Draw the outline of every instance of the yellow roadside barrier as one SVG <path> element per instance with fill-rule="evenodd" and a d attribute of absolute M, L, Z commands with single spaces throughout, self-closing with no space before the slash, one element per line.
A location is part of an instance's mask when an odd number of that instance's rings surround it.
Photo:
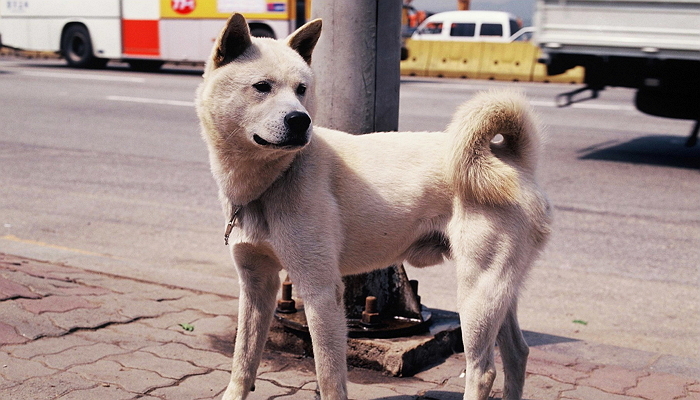
<path fill-rule="evenodd" d="M 430 59 L 428 65 L 428 76 L 441 77 L 464 78 L 474 79 L 478 77 L 479 71 L 479 66 L 482 55 L 483 48 L 482 43 L 470 42 L 434 42 L 433 49 L 433 55 Z"/>
<path fill-rule="evenodd" d="M 408 50 L 408 59 L 401 61 L 400 67 L 401 75 L 418 76 L 427 76 L 428 64 L 431 58 L 431 52 L 434 42 L 430 41 L 414 41 L 407 39 L 405 44 Z"/>
<path fill-rule="evenodd" d="M 480 66 L 479 77 L 481 79 L 516 81 L 531 81 L 533 69 L 533 65 L 536 61 L 536 49 L 532 44 L 523 42 L 516 42 L 512 43 L 483 43 L 484 47 Z"/>
<path fill-rule="evenodd" d="M 546 76 L 546 66 L 537 62 L 541 50 L 529 42 L 498 43 L 484 42 L 436 41 L 412 40 L 408 39 L 406 45 L 408 52 L 408 59 L 401 62 L 401 75 L 442 77 L 515 81 L 555 82 L 562 83 L 583 83 L 585 71 L 582 67 L 576 67 L 563 74 L 554 76 Z"/>

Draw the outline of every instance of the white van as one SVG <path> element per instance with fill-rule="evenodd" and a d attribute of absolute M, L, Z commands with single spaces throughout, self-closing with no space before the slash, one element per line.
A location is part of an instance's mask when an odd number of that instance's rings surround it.
<path fill-rule="evenodd" d="M 412 40 L 455 41 L 498 42 L 510 42 L 514 40 L 522 40 L 520 31 L 523 23 L 514 15 L 506 12 L 494 11 L 469 11 L 451 11 L 434 14 L 421 23 L 411 37 Z"/>

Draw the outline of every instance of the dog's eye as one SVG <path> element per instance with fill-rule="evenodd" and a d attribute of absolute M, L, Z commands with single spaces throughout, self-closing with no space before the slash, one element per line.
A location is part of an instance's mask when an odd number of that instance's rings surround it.
<path fill-rule="evenodd" d="M 271 85 L 267 82 L 263 81 L 253 84 L 253 87 L 258 91 L 262 93 L 267 93 L 271 91 L 272 89 Z"/>
<path fill-rule="evenodd" d="M 306 85 L 302 84 L 301 84 L 297 87 L 296 91 L 297 95 L 303 96 L 304 95 L 305 95 L 307 89 Z"/>

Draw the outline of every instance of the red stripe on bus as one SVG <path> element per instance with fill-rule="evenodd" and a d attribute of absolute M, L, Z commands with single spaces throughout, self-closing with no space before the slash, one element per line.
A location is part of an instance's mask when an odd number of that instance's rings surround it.
<path fill-rule="evenodd" d="M 122 20 L 122 31 L 123 53 L 126 55 L 160 56 L 159 27 L 159 20 Z"/>

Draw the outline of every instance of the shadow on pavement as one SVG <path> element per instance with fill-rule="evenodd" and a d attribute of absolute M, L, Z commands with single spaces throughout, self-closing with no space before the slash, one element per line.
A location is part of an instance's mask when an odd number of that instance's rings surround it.
<path fill-rule="evenodd" d="M 603 143 L 579 150 L 581 160 L 597 160 L 671 167 L 677 168 L 700 169 L 700 146 L 688 148 L 684 146 L 686 138 L 675 136 L 668 136 L 657 135 L 638 138 L 625 142 L 612 141 Z"/>
<path fill-rule="evenodd" d="M 575 339 L 541 333 L 528 331 L 523 330 L 523 335 L 527 344 L 532 347 L 539 346 L 562 343 L 575 342 L 579 340 Z"/>

